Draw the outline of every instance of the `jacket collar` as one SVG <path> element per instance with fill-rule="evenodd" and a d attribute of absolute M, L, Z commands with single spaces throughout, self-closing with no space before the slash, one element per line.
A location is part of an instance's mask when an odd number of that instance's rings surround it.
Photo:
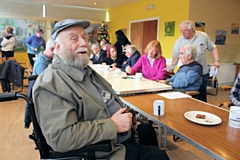
<path fill-rule="evenodd" d="M 82 81 L 84 77 L 88 72 L 89 76 L 92 72 L 90 68 L 89 67 L 85 67 L 87 68 L 83 70 L 79 68 L 70 66 L 69 65 L 64 63 L 59 57 L 60 56 L 54 55 L 53 61 L 52 62 L 55 67 L 58 68 L 66 74 L 68 75 L 74 79 L 78 81 Z"/>

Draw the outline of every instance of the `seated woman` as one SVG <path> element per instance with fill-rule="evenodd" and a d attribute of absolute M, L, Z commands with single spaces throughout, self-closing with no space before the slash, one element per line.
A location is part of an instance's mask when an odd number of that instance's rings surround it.
<path fill-rule="evenodd" d="M 117 56 L 117 50 L 115 46 L 111 45 L 110 44 L 107 48 L 106 52 L 107 56 L 106 54 L 107 57 L 103 60 L 103 64 L 109 65 L 114 69 L 123 67 L 122 66 L 122 65 L 120 57 Z"/>
<path fill-rule="evenodd" d="M 149 42 L 145 49 L 145 53 L 147 54 L 144 54 L 139 58 L 137 62 L 133 67 L 127 66 L 126 69 L 126 73 L 130 74 L 131 75 L 135 74 L 137 72 L 142 72 L 144 78 L 157 81 L 165 79 L 166 71 L 163 69 L 166 68 L 166 59 L 162 56 L 162 52 L 160 42 L 156 41 L 158 40 L 154 40 L 150 42 Z"/>
<path fill-rule="evenodd" d="M 175 75 L 174 75 L 169 79 L 165 80 L 161 80 L 160 83 L 168 84 L 172 85 L 173 89 L 173 90 L 185 93 L 187 91 L 198 91 L 201 85 L 202 81 L 202 69 L 203 71 L 201 64 L 200 64 L 196 61 L 195 60 L 197 53 L 195 46 L 188 44 L 190 45 L 185 45 L 180 48 L 180 51 L 179 58 L 181 61 L 183 65 L 181 66 Z"/>

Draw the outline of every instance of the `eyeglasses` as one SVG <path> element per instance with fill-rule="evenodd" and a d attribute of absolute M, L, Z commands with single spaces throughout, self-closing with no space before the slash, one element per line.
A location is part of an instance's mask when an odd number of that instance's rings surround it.
<path fill-rule="evenodd" d="M 187 29 L 189 30 L 181 30 L 178 32 L 184 33 L 188 32 L 192 29 Z"/>

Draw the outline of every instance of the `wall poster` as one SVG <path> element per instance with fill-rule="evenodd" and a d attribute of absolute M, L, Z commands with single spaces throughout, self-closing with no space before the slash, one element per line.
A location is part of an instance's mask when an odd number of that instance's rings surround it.
<path fill-rule="evenodd" d="M 205 23 L 201 22 L 195 22 L 195 30 L 196 30 L 200 31 L 205 32 Z"/>
<path fill-rule="evenodd" d="M 221 30 L 216 30 L 215 43 L 215 44 L 220 45 L 225 45 L 227 31 Z"/>
<path fill-rule="evenodd" d="M 236 24 L 234 22 L 231 26 L 231 34 L 239 34 L 239 28 L 240 24 Z"/>
<path fill-rule="evenodd" d="M 2 37 L 2 33 L 7 25 L 13 26 L 14 30 L 13 32 L 17 40 L 15 48 L 15 51 L 26 51 L 27 49 L 25 42 L 27 38 L 36 33 L 37 29 L 41 28 L 42 29 L 44 30 L 44 34 L 43 37 L 46 41 L 46 34 L 45 36 L 46 30 L 46 21 L 42 20 L 31 20 L 25 19 L 7 18 L 0 18 L 0 27 L 1 39 Z"/>
<path fill-rule="evenodd" d="M 170 21 L 172 22 L 165 22 L 165 36 L 174 36 L 175 32 L 175 21 Z"/>

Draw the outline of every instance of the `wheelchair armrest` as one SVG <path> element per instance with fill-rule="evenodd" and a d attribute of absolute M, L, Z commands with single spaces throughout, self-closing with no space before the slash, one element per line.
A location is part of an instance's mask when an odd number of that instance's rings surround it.
<path fill-rule="evenodd" d="M 51 151 L 50 153 L 50 157 L 53 158 L 60 158 L 74 156 L 78 156 L 82 154 L 83 153 L 95 152 L 97 151 L 108 152 L 112 151 L 112 145 L 110 140 L 106 140 L 108 141 L 97 142 L 99 143 L 89 145 L 76 150 L 65 152 L 59 152 Z"/>

